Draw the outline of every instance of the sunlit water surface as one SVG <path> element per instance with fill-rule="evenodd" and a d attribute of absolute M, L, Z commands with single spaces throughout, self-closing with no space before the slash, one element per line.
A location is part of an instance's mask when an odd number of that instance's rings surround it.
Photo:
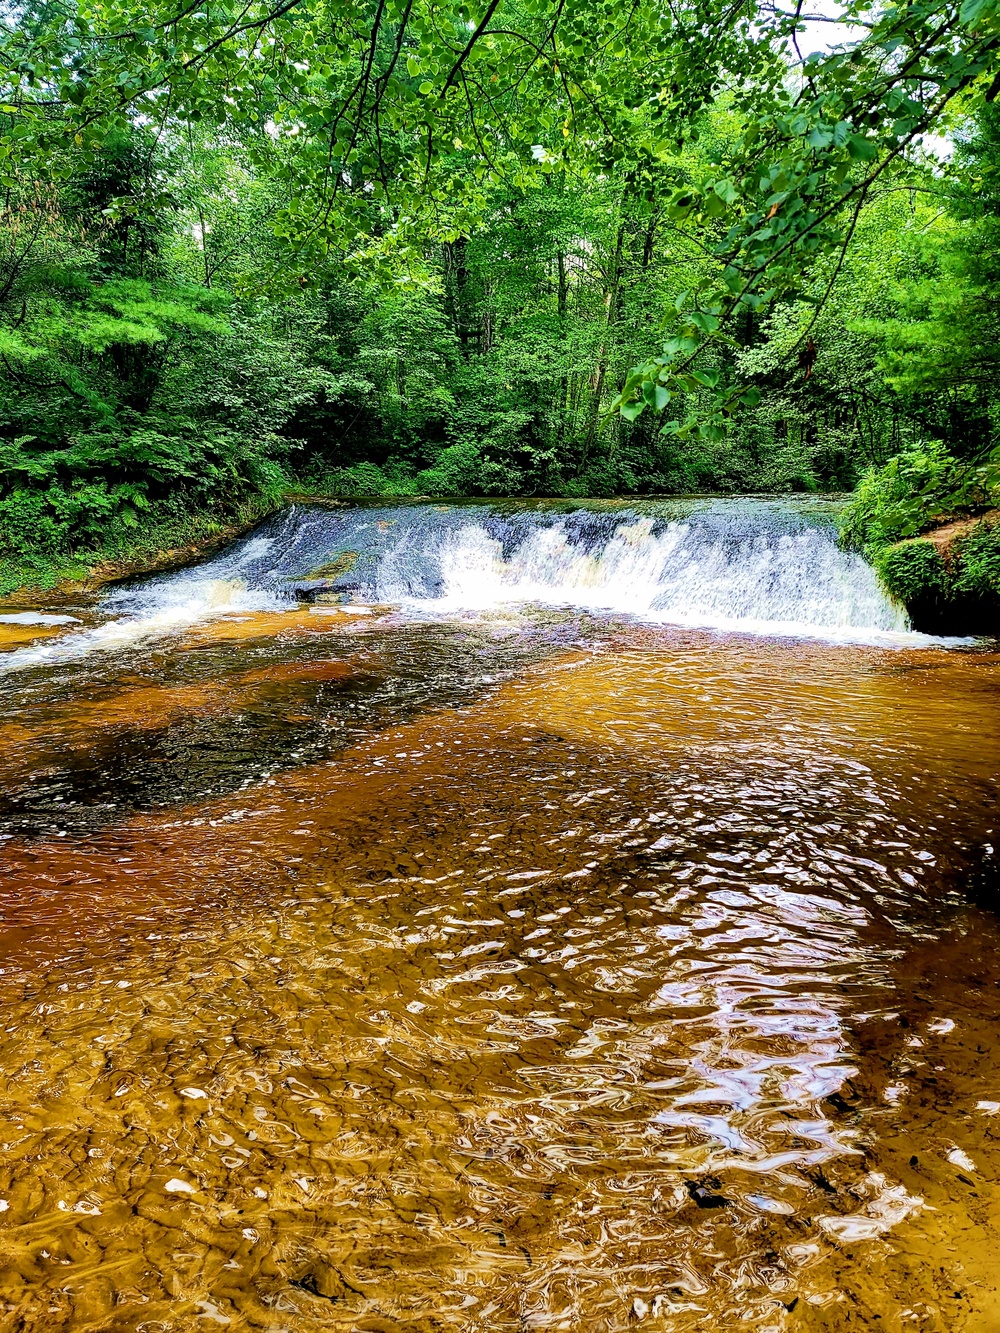
<path fill-rule="evenodd" d="M 401 587 L 399 542 L 347 604 L 295 608 L 275 576 L 225 578 L 211 568 L 132 589 L 100 607 L 54 608 L 74 621 L 6 621 L 0 760 L 0 996 L 0 1329 L 172 1333 L 196 1329 L 311 1330 L 964 1330 L 1000 1329 L 1000 938 L 995 847 L 1000 779 L 1000 655 L 989 645 L 948 646 L 912 638 L 861 569 L 839 565 L 806 522 L 762 552 L 758 533 L 692 554 L 692 531 L 623 535 L 645 516 L 617 518 L 589 548 L 561 516 L 504 542 L 462 511 L 434 552 L 500 542 L 483 566 L 439 564 L 423 599 Z M 639 591 L 634 566 L 618 607 L 604 562 L 671 540 L 702 582 L 685 585 L 669 551 Z M 791 563 L 765 573 L 798 543 L 830 577 L 828 590 L 795 634 Z M 772 625 L 768 637 L 667 622 L 741 619 L 726 580 L 754 548 L 760 557 L 741 620 Z M 297 573 L 345 562 L 326 539 Z M 399 519 L 361 510 L 356 524 Z"/>

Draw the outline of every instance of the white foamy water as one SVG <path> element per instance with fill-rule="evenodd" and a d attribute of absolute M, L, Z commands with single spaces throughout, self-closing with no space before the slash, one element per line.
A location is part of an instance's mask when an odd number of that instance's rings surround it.
<path fill-rule="evenodd" d="M 241 562 L 255 559 L 272 544 L 268 538 L 247 542 L 233 562 L 234 570 L 228 577 L 219 577 L 211 564 L 148 580 L 138 586 L 117 590 L 104 597 L 100 608 L 113 617 L 87 630 L 31 645 L 0 656 L 0 674 L 56 662 L 71 662 L 101 651 L 120 651 L 189 627 L 201 621 L 234 611 L 266 609 L 274 604 L 274 596 L 265 589 L 250 589 L 238 574 Z M 46 618 L 49 624 L 56 618 Z"/>
<path fill-rule="evenodd" d="M 0 673 L 137 646 L 226 613 L 288 609 L 320 589 L 354 602 L 395 605 L 405 615 L 436 618 L 490 614 L 531 606 L 625 615 L 649 622 L 755 634 L 816 637 L 842 641 L 908 646 L 966 643 L 910 633 L 905 611 L 885 594 L 870 566 L 859 555 L 839 549 L 836 536 L 836 507 L 825 501 L 740 499 L 639 502 L 634 505 L 430 504 L 346 507 L 334 510 L 293 506 L 200 566 L 148 579 L 110 593 L 99 608 L 110 618 L 96 627 L 6 653 L 0 660 Z"/>
<path fill-rule="evenodd" d="M 797 532 L 708 533 L 696 522 L 675 520 L 656 532 L 654 519 L 647 517 L 620 525 L 600 549 L 586 550 L 563 522 L 535 529 L 505 557 L 503 541 L 479 525 L 466 525 L 443 535 L 438 551 L 441 579 L 440 595 L 429 598 L 415 594 L 410 570 L 415 552 L 405 540 L 380 563 L 376 591 L 379 600 L 447 611 L 487 610 L 517 604 L 537 604 L 614 612 L 663 623 L 772 633 L 829 634 L 853 639 L 907 632 L 905 610 L 888 600 L 870 567 L 860 556 L 840 550 L 828 529 L 811 526 Z"/>
<path fill-rule="evenodd" d="M 0 624 L 8 624 L 22 626 L 56 626 L 78 622 L 76 616 L 27 611 L 15 613 L 0 614 Z"/>

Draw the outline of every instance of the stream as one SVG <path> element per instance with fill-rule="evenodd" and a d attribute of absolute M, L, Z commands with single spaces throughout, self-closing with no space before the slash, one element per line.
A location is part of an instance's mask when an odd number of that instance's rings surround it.
<path fill-rule="evenodd" d="M 91 601 L 0 609 L 0 1333 L 366 1330 L 376 1333 L 867 1330 L 995 1333 L 1000 1327 L 1000 649 L 996 643 L 913 634 L 864 561 L 836 546 L 837 502 L 809 497 L 610 502 L 475 502 L 292 506 L 205 563 L 122 585 Z"/>

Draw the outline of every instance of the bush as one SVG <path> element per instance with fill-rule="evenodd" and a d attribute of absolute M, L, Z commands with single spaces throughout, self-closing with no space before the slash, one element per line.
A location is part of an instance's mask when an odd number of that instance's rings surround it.
<path fill-rule="evenodd" d="M 1000 597 L 1000 521 L 981 523 L 967 536 L 956 541 L 953 551 L 955 570 L 954 588 L 957 592 L 980 597 Z"/>
<path fill-rule="evenodd" d="M 417 493 L 416 483 L 407 469 L 391 462 L 383 467 L 370 462 L 359 462 L 352 465 L 310 474 L 305 480 L 306 489 L 311 493 L 363 498 L 411 496 Z"/>
<path fill-rule="evenodd" d="M 881 469 L 867 471 L 842 518 L 841 539 L 845 546 L 862 551 L 872 563 L 890 595 L 901 601 L 922 626 L 937 632 L 967 632 L 976 624 L 988 633 L 1000 601 L 1000 524 L 985 520 L 943 550 L 930 541 L 916 539 L 927 529 L 950 519 L 972 516 L 1000 502 L 1000 450 L 995 450 L 986 462 L 968 463 L 955 459 L 940 443 L 931 442 L 906 450 Z"/>
<path fill-rule="evenodd" d="M 996 450 L 984 464 L 966 464 L 954 458 L 939 441 L 926 442 L 902 452 L 882 468 L 867 470 L 842 518 L 841 533 L 843 543 L 872 557 L 878 549 L 918 535 L 944 517 L 976 512 L 1000 501 L 1000 450 Z"/>
<path fill-rule="evenodd" d="M 898 545 L 882 548 L 875 553 L 874 565 L 884 585 L 891 595 L 907 605 L 928 598 L 940 597 L 947 594 L 949 581 L 946 567 L 939 551 L 931 542 L 924 540 L 910 540 Z"/>
<path fill-rule="evenodd" d="M 110 529 L 138 530 L 152 519 L 173 519 L 196 512 L 214 512 L 227 517 L 249 497 L 276 503 L 290 483 L 281 462 L 270 454 L 286 449 L 277 439 L 247 439 L 222 428 L 200 429 L 192 422 L 179 422 L 182 429 L 169 434 L 153 428 L 80 434 L 59 450 L 34 447 L 30 437 L 0 443 L 0 555 L 17 558 L 32 552 L 61 553 L 102 548 Z"/>

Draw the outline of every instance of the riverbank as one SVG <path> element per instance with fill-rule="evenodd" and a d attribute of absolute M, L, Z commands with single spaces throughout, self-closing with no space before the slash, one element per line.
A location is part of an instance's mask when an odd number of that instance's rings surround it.
<path fill-rule="evenodd" d="M 1000 636 L 1000 507 L 974 517 L 943 515 L 939 523 L 925 532 L 875 551 L 873 562 L 888 591 L 905 605 L 914 627 L 927 633 Z"/>
<path fill-rule="evenodd" d="M 862 477 L 841 518 L 841 541 L 845 548 L 863 554 L 876 570 L 886 591 L 905 607 L 914 628 L 930 634 L 1000 636 L 1000 449 L 975 463 L 953 457 L 937 442 L 912 445 L 879 470 L 871 469 Z"/>
<path fill-rule="evenodd" d="M 85 600 L 109 584 L 134 576 L 163 572 L 197 562 L 242 535 L 294 497 L 259 498 L 240 506 L 231 515 L 195 514 L 154 524 L 142 531 L 117 532 L 101 546 L 88 550 L 47 554 L 41 552 L 26 559 L 0 557 L 0 605 L 15 603 L 22 608 L 37 604 L 49 606 Z"/>

